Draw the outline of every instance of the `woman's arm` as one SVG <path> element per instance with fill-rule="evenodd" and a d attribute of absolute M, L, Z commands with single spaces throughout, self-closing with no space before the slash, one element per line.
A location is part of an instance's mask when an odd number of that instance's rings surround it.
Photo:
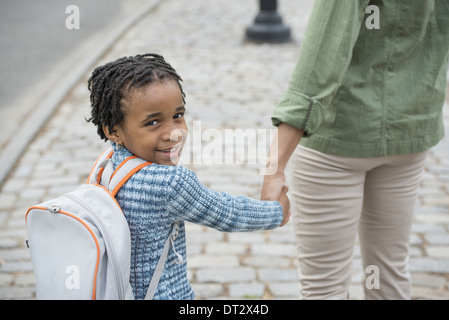
<path fill-rule="evenodd" d="M 273 139 L 270 149 L 261 195 L 261 200 L 271 200 L 273 201 L 279 199 L 282 189 L 285 185 L 286 180 L 285 175 L 285 171 L 288 161 L 303 135 L 304 131 L 285 123 L 281 123 L 278 127 L 277 133 Z"/>
<path fill-rule="evenodd" d="M 307 28 L 300 49 L 298 59 L 287 89 L 273 112 L 272 119 L 273 124 L 278 127 L 278 134 L 273 141 L 268 162 L 261 195 L 261 200 L 277 200 L 285 183 L 285 168 L 289 159 L 302 137 L 309 137 L 315 133 L 328 116 L 328 108 L 341 83 L 352 56 L 352 52 L 364 20 L 365 10 L 370 1 L 366 0 L 351 1 L 331 0 L 316 0 L 310 16 Z"/>

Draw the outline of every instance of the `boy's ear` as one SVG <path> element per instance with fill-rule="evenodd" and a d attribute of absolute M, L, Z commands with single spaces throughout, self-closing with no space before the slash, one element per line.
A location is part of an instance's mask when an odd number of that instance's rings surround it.
<path fill-rule="evenodd" d="M 122 142 L 120 138 L 120 136 L 117 130 L 114 128 L 110 131 L 108 126 L 104 125 L 103 124 L 102 128 L 105 135 L 108 139 L 109 140 L 118 144 L 122 144 Z"/>

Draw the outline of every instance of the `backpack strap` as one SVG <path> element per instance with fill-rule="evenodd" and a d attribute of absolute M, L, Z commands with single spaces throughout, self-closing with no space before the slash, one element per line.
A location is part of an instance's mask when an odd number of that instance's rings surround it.
<path fill-rule="evenodd" d="M 114 171 L 111 159 L 113 152 L 112 148 L 109 148 L 103 152 L 96 161 L 88 179 L 88 183 L 100 184 L 110 191 L 114 197 L 126 181 L 136 172 L 145 166 L 152 164 L 136 156 L 132 156 L 125 159 Z"/>
<path fill-rule="evenodd" d="M 124 183 L 136 172 L 147 165 L 151 165 L 152 163 L 145 160 L 137 157 L 138 156 L 134 156 L 126 159 L 120 164 L 112 174 L 109 183 L 108 190 L 115 196 Z M 110 164 L 112 168 L 112 161 Z"/>
<path fill-rule="evenodd" d="M 145 298 L 145 300 L 152 300 L 156 291 L 161 277 L 163 272 L 170 248 L 170 244 L 172 246 L 175 253 L 178 257 L 178 260 L 174 263 L 182 263 L 183 261 L 182 257 L 174 250 L 174 241 L 177 237 L 179 233 L 179 222 L 174 222 L 172 226 L 171 232 L 165 243 L 161 256 L 157 264 L 148 288 Z"/>
<path fill-rule="evenodd" d="M 104 151 L 103 152 L 97 159 L 91 171 L 87 180 L 88 185 L 89 184 L 98 184 L 99 182 L 104 169 L 104 161 L 111 158 L 113 153 L 113 151 L 112 147 L 110 147 Z"/>

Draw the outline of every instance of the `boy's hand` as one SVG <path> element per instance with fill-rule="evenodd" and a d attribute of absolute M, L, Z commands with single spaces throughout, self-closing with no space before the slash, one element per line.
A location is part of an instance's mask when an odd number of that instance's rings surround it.
<path fill-rule="evenodd" d="M 285 225 L 289 220 L 291 215 L 290 207 L 290 203 L 288 198 L 287 196 L 288 188 L 289 187 L 285 186 L 282 189 L 281 194 L 278 201 L 279 201 L 283 209 L 283 220 L 281 224 L 281 226 Z"/>

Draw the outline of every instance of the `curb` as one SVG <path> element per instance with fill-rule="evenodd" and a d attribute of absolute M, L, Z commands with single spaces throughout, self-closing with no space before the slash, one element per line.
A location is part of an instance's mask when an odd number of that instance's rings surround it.
<path fill-rule="evenodd" d="M 110 36 L 96 49 L 94 49 L 92 54 L 79 65 L 73 68 L 69 74 L 61 80 L 57 86 L 39 103 L 35 109 L 8 144 L 4 149 L 0 157 L 0 187 L 4 182 L 17 162 L 17 161 L 31 142 L 71 90 L 80 80 L 91 67 L 111 48 L 114 43 L 136 23 L 143 17 L 158 7 L 162 0 L 153 0 L 135 14 L 118 26 Z"/>

